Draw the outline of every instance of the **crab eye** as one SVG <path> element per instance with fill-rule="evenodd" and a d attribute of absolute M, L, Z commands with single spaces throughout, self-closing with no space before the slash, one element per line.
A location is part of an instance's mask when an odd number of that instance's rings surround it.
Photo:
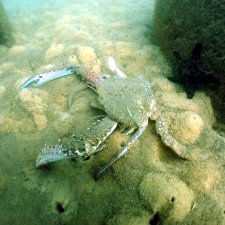
<path fill-rule="evenodd" d="M 104 80 L 110 77 L 111 76 L 107 74 L 103 74 L 102 72 L 101 77 L 101 79 Z"/>

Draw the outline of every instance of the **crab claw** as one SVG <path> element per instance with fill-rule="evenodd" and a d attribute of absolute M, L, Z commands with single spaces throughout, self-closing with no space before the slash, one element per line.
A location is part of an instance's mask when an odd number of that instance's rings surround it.
<path fill-rule="evenodd" d="M 25 82 L 22 84 L 20 88 L 22 89 L 27 88 L 31 83 L 34 87 L 35 83 L 37 83 L 39 80 L 38 76 L 35 76 L 29 79 Z"/>
<path fill-rule="evenodd" d="M 58 152 L 55 146 L 53 147 L 49 147 L 50 150 L 54 150 L 54 152 L 52 151 L 51 153 L 50 151 L 46 153 L 42 153 L 42 151 L 38 156 L 36 160 L 36 166 L 37 168 L 48 164 L 48 163 L 58 161 L 60 160 L 69 158 L 58 146 Z"/>
<path fill-rule="evenodd" d="M 115 60 L 111 55 L 109 58 L 108 56 L 108 64 L 109 68 L 112 72 L 116 73 L 116 75 L 122 78 L 128 77 L 117 67 Z"/>
<path fill-rule="evenodd" d="M 53 71 L 41 73 L 36 75 L 29 79 L 21 85 L 21 89 L 26 88 L 30 85 L 34 86 L 34 87 L 42 85 L 50 81 L 58 78 L 61 77 L 75 74 L 77 71 L 78 66 L 72 65 L 74 66 L 69 66 L 69 67 Z"/>
<path fill-rule="evenodd" d="M 37 168 L 48 164 L 52 162 L 59 161 L 65 159 L 80 157 L 84 157 L 85 156 L 85 152 L 80 152 L 79 150 L 69 151 L 62 145 L 58 144 L 60 145 L 48 146 L 44 146 L 38 156 L 36 160 L 36 166 Z"/>

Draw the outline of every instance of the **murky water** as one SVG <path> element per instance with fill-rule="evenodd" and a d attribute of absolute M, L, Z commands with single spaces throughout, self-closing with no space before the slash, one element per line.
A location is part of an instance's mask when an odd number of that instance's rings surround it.
<path fill-rule="evenodd" d="M 94 181 L 93 175 L 128 139 L 128 135 L 120 134 L 119 129 L 108 140 L 106 150 L 87 160 L 71 160 L 59 162 L 42 169 L 35 169 L 35 160 L 42 146 L 55 144 L 65 136 L 84 132 L 97 118 L 101 117 L 104 113 L 91 107 L 92 102 L 97 102 L 96 94 L 89 89 L 73 94 L 82 81 L 79 77 L 71 76 L 52 81 L 40 87 L 34 88 L 20 89 L 21 84 L 34 74 L 44 71 L 54 70 L 72 64 L 81 64 L 85 66 L 91 66 L 97 71 L 109 73 L 107 66 L 107 57 L 112 55 L 126 74 L 130 76 L 141 75 L 152 83 L 155 96 L 163 110 L 174 108 L 189 110 L 199 113 L 207 124 L 213 124 L 214 120 L 213 112 L 209 98 L 202 93 L 192 100 L 187 100 L 184 94 L 177 96 L 181 90 L 165 79 L 172 71 L 157 46 L 151 44 L 151 30 L 154 6 L 154 1 L 149 0 L 137 1 L 119 0 L 109 1 L 99 0 L 71 1 L 52 0 L 44 1 L 2 1 L 14 31 L 15 45 L 10 48 L 0 45 L 0 202 L 0 224 L 82 224 L 149 224 L 150 218 L 154 218 L 155 212 L 146 207 L 138 187 L 146 173 L 154 168 L 159 168 L 181 177 L 181 172 L 177 171 L 177 165 L 183 172 L 198 166 L 194 163 L 179 161 L 175 155 L 164 146 L 155 131 L 154 122 L 151 122 L 146 132 L 128 156 L 119 162 L 98 182 Z M 212 159 L 210 177 L 213 181 L 208 185 L 214 185 L 215 180 L 211 175 L 216 173 L 216 178 L 222 179 L 218 168 Z M 195 182 L 188 178 L 182 180 L 186 183 L 190 182 L 191 189 L 197 190 Z M 186 191 L 191 197 L 193 191 Z M 198 171 L 204 172 L 203 165 Z M 182 106 L 178 106 L 178 102 L 182 102 Z M 145 182 L 141 187 L 145 189 Z M 203 180 L 201 184 L 205 188 Z M 187 205 L 191 202 L 187 199 Z"/>

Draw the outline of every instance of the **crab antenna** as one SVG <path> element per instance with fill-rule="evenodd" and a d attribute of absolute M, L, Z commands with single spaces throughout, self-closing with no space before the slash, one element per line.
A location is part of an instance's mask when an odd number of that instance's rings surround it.
<path fill-rule="evenodd" d="M 123 148 L 110 160 L 102 167 L 100 169 L 96 174 L 95 176 L 95 180 L 98 180 L 106 171 L 109 167 L 113 165 L 116 161 L 127 153 L 129 149 L 137 140 L 142 134 L 144 131 L 147 125 L 147 122 L 145 122 L 135 133 L 130 140 L 127 145 Z"/>
<path fill-rule="evenodd" d="M 108 65 L 110 70 L 120 77 L 123 78 L 127 77 L 117 66 L 115 60 L 111 55 L 109 58 L 108 56 Z"/>

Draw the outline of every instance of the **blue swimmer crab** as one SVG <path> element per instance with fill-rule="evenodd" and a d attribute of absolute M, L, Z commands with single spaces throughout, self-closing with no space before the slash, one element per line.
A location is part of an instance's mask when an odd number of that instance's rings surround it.
<path fill-rule="evenodd" d="M 142 77 L 127 77 L 116 65 L 114 58 L 108 57 L 108 64 L 109 68 L 113 73 L 113 75 L 98 73 L 93 72 L 91 69 L 74 65 L 66 68 L 54 71 L 38 74 L 25 82 L 20 88 L 27 88 L 30 84 L 34 86 L 39 86 L 51 80 L 64 76 L 78 74 L 82 76 L 96 91 L 101 108 L 105 111 L 107 115 L 93 127 L 89 129 L 85 135 L 79 138 L 75 137 L 75 135 L 64 139 L 61 143 L 54 146 L 47 146 L 43 147 L 36 160 L 36 168 L 47 164 L 51 162 L 69 158 L 81 157 L 86 158 L 104 148 L 103 144 L 107 137 L 109 137 L 116 128 L 118 124 L 129 130 L 129 134 L 133 133 L 133 135 L 127 144 L 110 160 L 98 171 L 95 178 L 98 179 L 110 166 L 127 153 L 130 148 L 138 139 L 141 136 L 148 124 L 149 119 L 156 121 L 156 128 L 157 132 L 161 137 L 162 141 L 179 155 L 183 152 L 185 147 L 172 137 L 169 131 L 167 123 L 157 106 L 156 101 L 151 90 L 151 86 L 149 82 Z"/>

